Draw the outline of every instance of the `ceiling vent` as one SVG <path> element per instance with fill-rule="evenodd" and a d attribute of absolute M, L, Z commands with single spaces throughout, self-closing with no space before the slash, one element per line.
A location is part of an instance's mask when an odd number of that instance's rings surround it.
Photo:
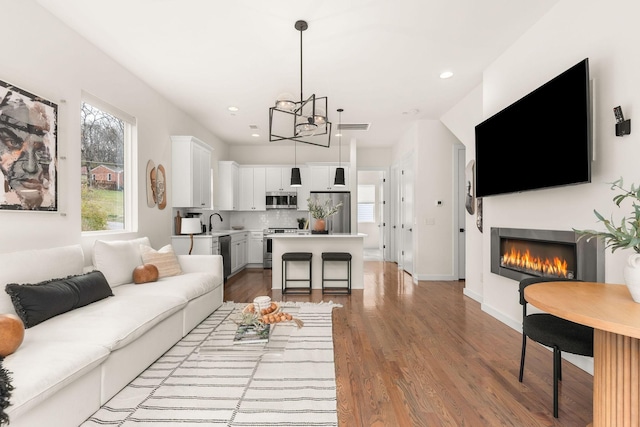
<path fill-rule="evenodd" d="M 370 123 L 361 123 L 363 124 L 355 123 L 344 123 L 338 125 L 338 130 L 353 131 L 368 131 L 370 126 Z"/>

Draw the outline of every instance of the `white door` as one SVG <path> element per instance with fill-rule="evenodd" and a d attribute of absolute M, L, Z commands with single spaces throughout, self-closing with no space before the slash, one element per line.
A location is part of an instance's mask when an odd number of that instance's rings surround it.
<path fill-rule="evenodd" d="M 413 276 L 414 265 L 413 267 L 413 231 L 414 223 L 413 219 L 414 215 L 414 182 L 412 156 L 410 155 L 404 160 L 401 175 L 402 186 L 401 189 L 401 195 L 402 223 L 401 227 L 402 239 L 402 269 Z"/>
<path fill-rule="evenodd" d="M 457 152 L 457 209 L 457 226 L 455 229 L 457 233 L 457 251 L 458 279 L 462 280 L 465 279 L 465 248 L 466 240 L 465 219 L 466 211 L 465 207 L 466 189 L 465 166 L 465 147 L 461 145 L 455 148 Z"/>
<path fill-rule="evenodd" d="M 398 263 L 401 267 L 401 258 L 400 253 L 402 245 L 401 242 L 400 228 L 401 224 L 400 218 L 401 210 L 401 200 L 400 196 L 402 183 L 401 182 L 401 169 L 399 165 L 394 164 L 391 169 L 390 201 L 391 205 L 390 230 L 390 256 L 389 260 Z"/>

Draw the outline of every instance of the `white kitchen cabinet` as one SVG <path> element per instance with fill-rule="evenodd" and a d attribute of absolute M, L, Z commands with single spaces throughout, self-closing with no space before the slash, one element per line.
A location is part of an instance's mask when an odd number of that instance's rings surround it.
<path fill-rule="evenodd" d="M 338 165 L 314 165 L 310 166 L 311 183 L 310 190 L 313 191 L 349 191 L 349 168 L 343 164 L 342 166 L 345 171 L 345 186 L 338 187 L 334 186 L 335 175 Z"/>
<path fill-rule="evenodd" d="M 295 191 L 296 187 L 291 187 L 290 183 L 291 181 L 291 171 L 292 167 L 266 167 L 266 183 L 265 187 L 267 192 L 276 191 Z"/>
<path fill-rule="evenodd" d="M 192 255 L 209 255 L 213 254 L 215 255 L 219 254 L 219 246 L 218 237 L 208 236 L 194 236 L 193 243 Z M 175 254 L 180 255 L 188 255 L 191 242 L 189 234 L 183 236 L 172 236 L 171 243 Z"/>
<path fill-rule="evenodd" d="M 239 166 L 236 162 L 230 161 L 219 161 L 218 166 L 218 204 L 216 208 L 223 211 L 233 211 L 239 209 Z"/>
<path fill-rule="evenodd" d="M 211 158 L 212 148 L 205 143 L 192 136 L 171 136 L 172 144 L 172 206 L 181 207 L 210 208 L 212 204 L 211 181 Z"/>
<path fill-rule="evenodd" d="M 231 274 L 232 274 L 240 270 L 246 266 L 248 259 L 248 232 L 238 233 L 231 234 Z"/>
<path fill-rule="evenodd" d="M 263 264 L 263 231 L 250 232 L 248 244 L 248 264 Z"/>
<path fill-rule="evenodd" d="M 265 167 L 239 167 L 239 205 L 238 210 L 243 211 L 262 211 L 266 210 L 265 171 Z"/>
<path fill-rule="evenodd" d="M 310 168 L 305 166 L 300 167 L 301 181 L 301 187 L 296 187 L 297 193 L 297 201 L 298 211 L 308 211 L 308 205 L 307 200 L 310 196 L 311 186 L 311 179 Z"/>

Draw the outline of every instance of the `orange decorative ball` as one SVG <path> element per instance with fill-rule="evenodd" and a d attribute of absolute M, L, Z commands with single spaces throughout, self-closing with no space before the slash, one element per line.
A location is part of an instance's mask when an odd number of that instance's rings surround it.
<path fill-rule="evenodd" d="M 152 264 L 145 264 L 135 268 L 133 272 L 133 280 L 135 284 L 139 284 L 156 281 L 159 277 L 159 272 L 156 266 Z"/>
<path fill-rule="evenodd" d="M 24 325 L 21 319 L 17 316 L 13 314 L 0 314 L 0 356 L 5 357 L 15 352 L 24 340 Z"/>

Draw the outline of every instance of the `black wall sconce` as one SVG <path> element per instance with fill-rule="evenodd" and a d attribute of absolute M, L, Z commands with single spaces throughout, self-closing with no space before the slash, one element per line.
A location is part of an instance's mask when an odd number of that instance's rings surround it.
<path fill-rule="evenodd" d="M 625 120 L 620 106 L 613 108 L 616 119 L 615 132 L 616 130 L 616 136 L 620 136 L 629 135 L 631 132 L 631 124 L 630 119 Z"/>

